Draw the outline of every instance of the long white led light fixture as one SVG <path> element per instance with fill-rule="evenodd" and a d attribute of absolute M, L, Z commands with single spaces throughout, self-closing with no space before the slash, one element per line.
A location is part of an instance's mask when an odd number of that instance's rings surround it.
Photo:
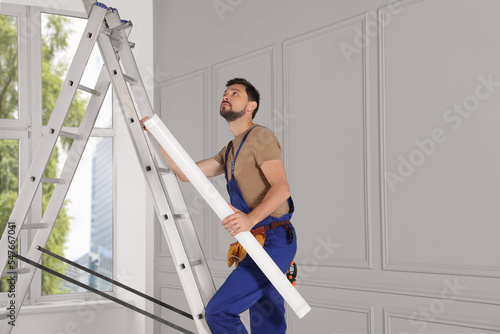
<path fill-rule="evenodd" d="M 234 213 L 224 199 L 195 163 L 189 156 L 162 121 L 158 115 L 154 115 L 143 123 L 157 141 L 169 155 L 211 207 L 221 220 Z M 238 233 L 235 237 L 274 286 L 287 302 L 300 319 L 303 317 L 312 309 L 305 300 L 288 280 L 268 254 L 249 231 Z"/>

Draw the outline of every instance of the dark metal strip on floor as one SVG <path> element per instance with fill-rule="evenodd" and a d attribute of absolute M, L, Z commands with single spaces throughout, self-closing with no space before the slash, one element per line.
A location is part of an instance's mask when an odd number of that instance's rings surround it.
<path fill-rule="evenodd" d="M 46 254 L 73 266 L 77 268 L 93 275 L 99 278 L 111 283 L 116 286 L 117 286 L 142 297 L 159 305 L 172 311 L 180 314 L 190 319 L 194 319 L 192 315 L 175 307 L 156 299 L 141 292 L 127 286 L 99 273 L 78 264 L 61 256 L 50 251 L 40 246 L 35 247 L 42 252 Z"/>
<path fill-rule="evenodd" d="M 27 263 L 35 267 L 67 281 L 78 286 L 97 294 L 132 310 L 166 325 L 175 329 L 183 333 L 190 334 L 196 334 L 181 327 L 161 318 L 153 314 L 138 308 L 115 297 L 109 295 L 76 280 L 53 270 L 49 268 L 35 262 L 18 254 L 12 253 L 10 254 L 22 261 Z"/>

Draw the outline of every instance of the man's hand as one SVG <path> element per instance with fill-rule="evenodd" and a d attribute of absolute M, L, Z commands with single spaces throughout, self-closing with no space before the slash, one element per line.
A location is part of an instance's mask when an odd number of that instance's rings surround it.
<path fill-rule="evenodd" d="M 248 215 L 242 212 L 228 203 L 235 213 L 231 215 L 226 217 L 222 222 L 222 224 L 227 231 L 233 236 L 241 232 L 246 231 L 250 231 L 255 224 Z"/>
<path fill-rule="evenodd" d="M 148 133 L 149 131 L 144 124 L 144 122 L 148 120 L 150 118 L 147 116 L 145 117 L 142 119 L 141 118 L 141 122 L 143 130 L 147 131 Z"/>

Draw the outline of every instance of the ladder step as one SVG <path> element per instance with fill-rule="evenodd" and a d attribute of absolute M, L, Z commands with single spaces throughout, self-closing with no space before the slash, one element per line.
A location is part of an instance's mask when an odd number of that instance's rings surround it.
<path fill-rule="evenodd" d="M 66 182 L 66 180 L 58 178 L 47 178 L 43 177 L 42 179 L 41 177 L 41 182 L 44 183 L 61 184 L 65 184 Z"/>
<path fill-rule="evenodd" d="M 22 224 L 24 225 L 20 228 L 24 230 L 33 229 L 45 229 L 49 227 L 49 224 L 45 223 L 32 223 L 30 224 Z"/>
<path fill-rule="evenodd" d="M 126 82 L 127 82 L 132 85 L 136 85 L 140 83 L 135 79 L 125 74 L 123 74 L 123 76 Z"/>
<path fill-rule="evenodd" d="M 75 132 L 71 132 L 70 130 L 61 130 L 60 135 L 61 136 L 68 138 L 74 139 L 77 140 L 81 139 L 82 137 L 81 135 Z"/>
<path fill-rule="evenodd" d="M 102 94 L 101 93 L 95 90 L 88 87 L 84 86 L 80 84 L 78 85 L 78 89 L 79 89 L 83 91 L 87 92 L 94 95 L 98 97 Z"/>
<path fill-rule="evenodd" d="M 189 262 L 191 267 L 196 267 L 194 266 L 202 265 L 203 262 L 202 261 L 198 259 L 198 260 L 191 261 Z"/>
<path fill-rule="evenodd" d="M 171 169 L 167 168 L 159 167 L 157 169 L 160 173 L 164 173 L 167 174 L 171 172 Z"/>
<path fill-rule="evenodd" d="M 32 271 L 28 268 L 24 267 L 22 268 L 21 268 L 10 270 L 5 271 L 2 273 L 2 277 L 16 275 L 26 274 L 31 272 Z"/>

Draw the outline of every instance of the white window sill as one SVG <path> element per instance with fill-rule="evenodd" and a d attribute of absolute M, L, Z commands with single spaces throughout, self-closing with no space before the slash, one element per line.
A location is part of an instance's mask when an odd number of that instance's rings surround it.
<path fill-rule="evenodd" d="M 79 311 L 90 308 L 97 309 L 106 309 L 121 308 L 125 307 L 121 305 L 109 300 L 99 300 L 96 299 L 92 300 L 74 300 L 46 303 L 40 303 L 36 305 L 23 305 L 20 312 L 21 315 L 51 313 L 57 312 L 74 311 Z M 134 301 L 128 300 L 127 303 L 134 305 Z"/>

